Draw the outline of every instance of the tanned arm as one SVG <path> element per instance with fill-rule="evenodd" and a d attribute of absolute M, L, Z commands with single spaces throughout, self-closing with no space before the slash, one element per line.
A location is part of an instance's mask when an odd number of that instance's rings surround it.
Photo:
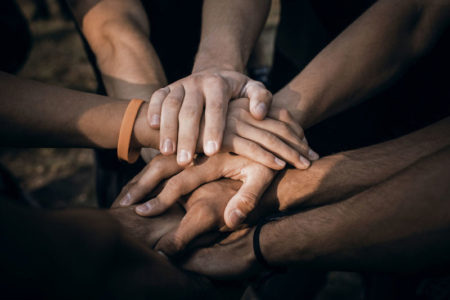
<path fill-rule="evenodd" d="M 121 122 L 127 106 L 128 101 L 51 86 L 32 81 L 19 79 L 13 76 L 0 72 L 0 99 L 4 100 L 0 106 L 0 127 L 1 145 L 6 146 L 45 147 L 85 147 L 116 148 Z M 148 105 L 144 104 L 139 113 L 134 127 L 132 143 L 133 147 L 154 147 L 158 144 L 159 135 L 157 131 L 149 128 L 145 119 L 145 109 Z"/>
<path fill-rule="evenodd" d="M 294 114 L 302 127 L 307 128 L 324 119 L 368 98 L 391 83 L 398 77 L 412 64 L 429 50 L 450 22 L 450 2 L 446 0 L 434 0 L 430 1 L 422 0 L 382 0 L 377 2 L 345 30 L 315 57 L 300 74 L 274 96 L 274 104 L 287 108 Z"/>

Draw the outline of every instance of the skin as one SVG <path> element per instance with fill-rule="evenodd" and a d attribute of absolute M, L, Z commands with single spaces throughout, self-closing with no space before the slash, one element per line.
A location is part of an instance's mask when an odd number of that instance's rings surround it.
<path fill-rule="evenodd" d="M 201 39 L 195 60 L 192 75 L 173 83 L 152 96 L 148 113 L 150 125 L 154 128 L 161 128 L 161 153 L 168 155 L 178 152 L 178 162 L 182 165 L 187 165 L 192 161 L 204 108 L 205 130 L 204 147 L 206 155 L 212 155 L 219 151 L 222 145 L 222 139 L 225 128 L 227 107 L 230 99 L 245 97 L 250 98 L 250 112 L 255 118 L 260 120 L 265 117 L 270 106 L 271 95 L 262 84 L 252 80 L 243 74 L 252 48 L 263 26 L 270 7 L 270 1 L 214 1 L 206 0 L 203 5 Z M 249 15 L 255 16 L 252 18 L 245 18 Z"/>
<path fill-rule="evenodd" d="M 167 217 L 157 220 L 140 218 L 143 223 L 136 227 L 131 226 L 123 227 L 114 218 L 125 219 L 127 212 L 123 209 L 110 214 L 105 211 L 87 209 L 67 210 L 54 212 L 30 210 L 12 204 L 11 199 L 0 199 L 1 211 L 0 225 L 2 245 L 9 245 L 1 249 L 0 264 L 8 277 L 2 277 L 3 288 L 10 289 L 19 298 L 39 297 L 46 298 L 63 298 L 77 299 L 85 297 L 121 299 L 125 297 L 142 298 L 151 296 L 158 298 L 196 298 L 208 295 L 209 287 L 207 282 L 192 275 L 188 276 L 168 262 L 168 260 L 132 237 L 141 235 L 137 229 L 152 226 L 158 226 L 159 234 L 163 233 L 162 228 L 168 228 L 172 222 Z M 133 211 L 128 217 L 136 216 Z M 150 232 L 153 237 L 156 232 Z M 16 287 L 19 282 L 20 288 Z"/>
<path fill-rule="evenodd" d="M 266 142 L 256 153 L 250 153 L 249 147 L 255 148 L 258 140 L 251 135 L 235 134 L 240 137 L 229 140 L 229 127 L 225 125 L 230 97 L 250 97 L 250 107 L 255 107 L 260 100 L 270 106 L 271 95 L 263 86 L 234 70 L 237 68 L 242 71 L 248 58 L 252 43 L 259 33 L 258 29 L 267 13 L 262 12 L 261 17 L 252 21 L 248 31 L 239 30 L 244 24 L 243 19 L 236 23 L 237 17 L 232 12 L 237 10 L 243 13 L 252 9 L 267 11 L 267 3 L 255 6 L 252 2 L 231 1 L 224 4 L 219 1 L 206 1 L 204 5 L 204 27 L 193 75 L 163 88 L 167 83 L 159 58 L 149 40 L 150 32 L 149 21 L 140 1 L 102 0 L 87 11 L 81 22 L 83 32 L 96 56 L 98 64 L 108 95 L 118 98 L 128 99 L 133 98 L 151 99 L 147 110 L 150 127 L 160 130 L 160 142 L 155 148 L 160 149 L 163 154 L 175 154 L 178 134 L 180 144 L 184 150 L 178 152 L 178 156 L 188 157 L 185 161 L 177 160 L 182 165 L 188 165 L 192 160 L 194 153 L 205 146 L 204 151 L 209 154 L 217 152 L 220 148 L 253 158 L 273 169 L 280 169 L 284 167 L 274 161 L 275 157 L 269 151 L 275 149 L 283 150 L 273 152 L 282 158 L 295 150 L 289 145 L 280 141 L 273 143 Z M 199 100 L 189 96 L 195 94 L 205 95 L 205 100 L 201 97 L 201 101 L 208 103 L 203 120 L 203 104 L 192 103 Z M 300 156 L 313 159 L 318 155 L 313 153 L 313 158 L 307 153 L 296 153 L 295 163 L 300 164 Z M 217 149 L 212 152 L 208 150 L 210 145 L 209 141 L 214 141 Z M 143 157 L 153 157 L 148 149 L 144 149 L 142 153 Z M 244 117 L 251 122 L 250 117 L 255 116 L 254 110 L 250 110 L 250 114 Z M 224 46 L 224 39 L 216 39 L 217 34 L 228 39 Z M 259 120 L 267 114 L 267 109 L 262 115 L 255 114 Z M 242 48 L 236 53 L 237 44 Z M 151 111 L 158 111 L 156 118 Z M 180 124 L 178 124 L 178 115 L 180 111 Z M 163 108 L 166 113 L 158 113 Z M 220 143 L 216 142 L 220 134 Z M 216 104 L 216 99 L 222 99 Z M 153 122 L 157 117 L 158 123 Z M 183 100 L 184 94 L 187 102 Z"/>
<path fill-rule="evenodd" d="M 12 100 L 4 103 L 0 108 L 1 122 L 2 126 L 0 130 L 4 145 L 15 146 L 54 147 L 75 147 L 116 148 L 120 126 L 128 101 L 60 88 L 22 79 L 0 72 L 0 98 Z M 273 120 L 254 120 L 244 108 L 249 103 L 244 99 L 236 103 L 229 116 L 230 122 L 228 129 L 225 135 L 227 150 L 234 152 L 259 153 L 261 161 L 273 168 L 282 169 L 286 163 L 263 150 L 264 144 L 280 147 L 290 161 L 296 160 L 296 151 L 308 151 L 302 143 L 303 132 L 284 111 L 274 110 Z M 157 148 L 159 141 L 159 131 L 149 128 L 145 114 L 148 104 L 144 104 L 139 111 L 134 125 L 131 142 L 131 148 L 138 149 L 145 147 Z M 265 141 L 261 145 L 247 142 L 238 135 L 249 128 L 252 129 L 256 138 Z M 34 110 L 23 110 L 22 107 L 33 105 Z M 203 152 L 199 143 L 199 152 Z"/>
<path fill-rule="evenodd" d="M 245 221 L 246 224 L 254 224 L 262 217 L 277 211 L 289 211 L 294 209 L 321 206 L 341 201 L 379 184 L 424 158 L 450 145 L 450 119 L 447 118 L 430 126 L 400 138 L 372 146 L 324 157 L 313 164 L 309 169 L 304 171 L 293 169 L 289 169 L 279 174 L 276 179 L 269 187 L 260 201 L 253 204 L 256 206 Z M 206 219 L 206 213 L 193 213 L 195 217 L 190 217 L 191 223 L 185 221 L 176 234 L 176 238 L 169 238 L 169 242 L 165 243 L 161 250 L 170 255 L 176 254 L 182 250 L 201 233 L 212 230 L 211 224 L 221 224 L 226 216 L 226 207 L 230 206 L 232 199 L 244 189 L 248 182 L 244 180 L 242 186 L 238 186 L 232 181 L 217 181 L 210 187 L 209 202 L 205 199 L 201 206 L 204 210 L 214 212 Z M 168 199 L 175 201 L 191 191 L 198 185 L 197 180 L 201 181 L 209 176 L 210 180 L 223 176 L 220 154 L 213 157 L 204 159 L 197 164 L 183 171 L 168 181 L 162 191 L 156 196 L 163 200 Z M 129 191 L 136 199 L 141 199 L 147 195 L 162 178 L 166 177 L 165 172 L 174 172 L 166 167 L 178 168 L 174 158 L 170 162 L 168 157 L 159 156 L 156 161 L 160 160 L 158 166 L 154 167 L 152 172 L 143 171 L 128 185 L 123 189 L 120 199 Z M 203 190 L 209 188 L 207 183 L 198 189 L 190 196 L 195 198 L 197 191 L 203 195 Z M 240 166 L 242 158 L 234 157 L 240 168 L 244 169 L 249 168 Z M 251 186 L 244 194 L 252 194 Z M 199 220 L 205 217 L 205 223 Z M 273 175 L 269 175 L 269 183 Z M 155 193 L 148 196 L 154 197 Z M 228 159 L 222 160 L 228 163 Z"/>
<path fill-rule="evenodd" d="M 449 24 L 450 4 L 449 0 L 441 0 L 423 1 L 415 0 L 401 1 L 380 0 L 375 3 L 340 34 L 328 45 L 306 66 L 304 70 L 274 96 L 273 103 L 278 106 L 287 108 L 303 128 L 307 128 L 333 115 L 369 98 L 376 93 L 390 85 L 407 70 L 407 68 L 427 52 Z"/>
<path fill-rule="evenodd" d="M 366 99 L 392 82 L 430 48 L 448 24 L 450 8 L 449 2 L 441 0 L 431 1 L 414 1 L 378 1 L 317 55 L 305 69 L 284 88 L 274 95 L 273 105 L 287 109 L 302 128 L 307 128 L 323 119 Z M 260 175 L 260 181 L 265 182 L 264 175 Z M 262 191 L 255 191 L 255 195 L 260 195 Z"/>
<path fill-rule="evenodd" d="M 1 124 L 0 132 L 3 145 L 31 147 L 75 147 L 116 148 L 122 118 L 129 102 L 108 97 L 65 89 L 27 80 L 23 80 L 5 73 L 0 73 L 0 98 L 12 100 L 6 101 L 0 106 Z M 152 147 L 158 144 L 159 137 L 158 132 L 148 127 L 145 120 L 145 114 L 141 108 L 134 125 L 131 143 L 131 148 Z M 24 110 L 23 107 L 33 107 L 33 110 Z"/>
<path fill-rule="evenodd" d="M 203 158 L 195 161 L 194 166 L 189 168 L 177 175 L 183 168 L 178 166 L 174 158 L 165 159 L 161 157 L 152 162 L 125 187 L 119 197 L 121 205 L 126 206 L 138 202 L 164 179 L 173 176 L 159 195 L 136 208 L 137 213 L 144 216 L 154 216 L 162 213 L 177 201 L 179 197 L 189 193 L 202 184 L 223 177 L 241 180 L 244 184 L 230 201 L 225 210 L 225 222 L 229 228 L 233 229 L 240 225 L 248 214 L 256 205 L 259 199 L 275 175 L 274 171 L 262 165 L 241 156 L 235 156 L 228 153 L 221 153 L 207 159 Z M 227 124 L 227 133 L 235 131 L 242 134 L 248 134 L 261 141 L 267 138 L 267 143 L 277 147 L 279 139 L 268 138 L 255 128 L 237 122 L 239 117 L 242 113 L 249 114 L 245 110 L 248 106 L 248 100 L 244 99 L 234 100 L 230 106 L 229 117 Z M 284 119 L 288 125 L 273 131 L 274 136 L 286 135 L 283 131 L 297 133 L 290 135 L 290 139 L 282 139 L 300 152 L 304 152 L 309 150 L 298 136 L 302 136 L 303 132 L 295 123 L 287 112 L 273 107 L 268 115 Z M 306 169 L 310 165 L 308 160 L 297 162 L 297 153 L 286 148 L 289 154 L 286 158 L 290 163 L 296 165 L 300 169 Z M 270 118 L 260 121 L 253 120 L 249 115 L 248 119 L 256 126 L 268 126 L 264 129 L 272 130 L 276 121 Z M 265 164 L 278 164 L 278 169 L 283 168 L 285 163 L 271 155 L 266 158 Z M 259 148 L 253 149 L 248 152 L 256 153 L 261 150 Z M 226 133 L 225 139 L 225 146 L 229 140 Z M 242 140 L 236 140 L 232 143 L 240 143 Z"/>
<path fill-rule="evenodd" d="M 450 216 L 448 210 L 450 191 L 448 184 L 450 173 L 447 166 L 450 161 L 449 120 L 447 119 L 430 127 L 395 141 L 353 151 L 348 156 L 346 165 L 341 165 L 334 176 L 333 167 L 317 178 L 316 189 L 293 196 L 293 191 L 287 189 L 283 200 L 283 178 L 276 189 L 281 198 L 273 204 L 266 204 L 273 207 L 287 205 L 282 201 L 290 201 L 294 205 L 312 206 L 317 208 L 306 210 L 264 225 L 260 235 L 261 250 L 266 260 L 273 266 L 293 266 L 361 271 L 422 271 L 439 270 L 448 266 Z M 253 228 L 238 231 L 214 246 L 197 250 L 184 264 L 187 269 L 217 278 L 246 277 L 253 275 L 258 266 L 253 253 Z M 382 152 L 387 150 L 393 155 L 403 147 L 410 146 L 418 138 L 426 138 L 430 132 L 432 145 L 414 144 L 417 149 L 403 155 L 402 162 L 393 167 L 384 163 L 391 159 Z M 326 199 L 327 189 L 333 186 L 339 188 Z M 377 168 L 372 167 L 374 157 L 378 157 Z M 339 156 L 329 157 L 338 161 L 343 159 Z M 355 173 L 361 175 L 354 181 Z M 313 172 L 313 167 L 304 173 Z M 302 182 L 297 176 L 296 182 Z"/>

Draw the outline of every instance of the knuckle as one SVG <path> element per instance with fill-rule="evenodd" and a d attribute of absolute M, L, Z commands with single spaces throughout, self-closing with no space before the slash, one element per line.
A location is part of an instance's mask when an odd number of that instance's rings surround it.
<path fill-rule="evenodd" d="M 154 158 L 153 159 L 151 162 L 151 169 L 158 172 L 163 170 L 164 162 L 164 158 L 160 156 L 158 156 Z"/>
<path fill-rule="evenodd" d="M 207 109 L 210 111 L 217 113 L 220 113 L 224 111 L 225 107 L 225 105 L 223 101 L 216 99 L 208 101 L 207 105 Z"/>
<path fill-rule="evenodd" d="M 212 74 L 208 76 L 207 76 L 204 81 L 206 85 L 208 85 L 212 87 L 221 91 L 223 91 L 227 89 L 227 84 L 224 78 L 217 74 Z"/>
<path fill-rule="evenodd" d="M 181 97 L 177 97 L 174 95 L 169 95 L 164 102 L 163 106 L 166 108 L 171 109 L 178 109 L 180 106 L 182 102 L 182 98 Z"/>
<path fill-rule="evenodd" d="M 164 188 L 165 193 L 166 191 L 166 195 L 177 196 L 181 195 L 181 186 L 182 182 L 179 178 L 179 177 L 176 176 L 168 180 L 166 185 Z M 165 197 L 161 200 L 164 200 L 164 202 L 170 202 L 169 198 Z"/>
<path fill-rule="evenodd" d="M 258 91 L 257 96 L 258 94 L 258 98 L 263 99 L 268 99 L 272 98 L 272 93 L 263 87 L 261 87 Z"/>
<path fill-rule="evenodd" d="M 266 142 L 267 143 L 271 145 L 275 145 L 280 143 L 280 141 L 276 136 L 271 133 L 267 132 L 264 132 L 263 134 L 263 138 Z"/>
<path fill-rule="evenodd" d="M 168 93 L 168 88 L 163 88 L 156 90 L 153 94 L 151 98 L 151 102 L 152 101 L 157 98 L 164 98 Z"/>
<path fill-rule="evenodd" d="M 172 252 L 175 253 L 176 253 L 184 249 L 186 243 L 183 237 L 180 233 L 177 232 L 173 234 L 169 241 L 169 244 Z"/>
<path fill-rule="evenodd" d="M 197 106 L 191 105 L 183 105 L 179 115 L 179 120 L 184 119 L 191 119 L 198 116 L 199 114 L 199 110 Z"/>
<path fill-rule="evenodd" d="M 244 210 L 248 212 L 252 211 L 255 207 L 256 205 L 256 201 L 258 197 L 258 196 L 255 192 L 249 191 L 242 191 L 240 195 L 239 202 L 240 207 L 244 209 Z"/>

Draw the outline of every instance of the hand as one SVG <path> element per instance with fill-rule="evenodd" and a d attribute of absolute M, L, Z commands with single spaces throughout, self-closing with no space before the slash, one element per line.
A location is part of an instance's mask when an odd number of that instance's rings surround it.
<path fill-rule="evenodd" d="M 164 253 L 169 256 L 177 254 L 183 250 L 194 240 L 203 234 L 203 240 L 196 240 L 196 245 L 206 242 L 204 234 L 208 232 L 226 231 L 228 229 L 225 225 L 223 216 L 226 205 L 228 202 L 238 190 L 241 184 L 237 181 L 224 179 L 209 183 L 201 186 L 193 192 L 184 204 L 186 211 L 185 215 L 178 226 L 163 236 L 158 242 L 155 249 Z M 209 240 L 213 237 L 208 236 Z"/>
<path fill-rule="evenodd" d="M 226 115 L 229 101 L 235 98 L 246 97 L 250 99 L 250 110 L 253 116 L 258 119 L 263 119 L 267 113 L 272 97 L 271 93 L 265 89 L 263 85 L 238 72 L 220 69 L 210 68 L 193 74 L 157 91 L 152 95 L 148 112 L 148 120 L 152 128 L 160 128 L 161 133 L 160 140 L 160 149 L 163 154 L 173 154 L 178 149 L 180 162 L 184 164 L 189 163 L 196 147 L 200 124 L 204 106 L 205 108 L 205 134 L 203 148 L 207 155 L 214 155 L 221 147 L 223 134 L 225 127 Z M 176 146 L 178 139 L 178 148 Z M 182 159 L 187 156 L 185 160 Z"/>
<path fill-rule="evenodd" d="M 37 276 L 31 277 L 39 282 L 42 274 L 57 274 L 53 279 L 59 284 L 55 292 L 54 286 L 52 292 L 59 296 L 76 287 L 87 287 L 92 295 L 98 295 L 102 298 L 109 298 L 113 295 L 118 298 L 127 298 L 131 295 L 140 298 L 145 298 L 150 295 L 157 298 L 194 298 L 208 288 L 207 282 L 194 276 L 189 276 L 178 269 L 162 256 L 148 248 L 133 238 L 128 229 L 121 226 L 107 212 L 89 209 L 76 209 L 57 212 L 45 213 L 35 228 L 35 236 L 32 240 L 41 238 L 46 243 L 41 243 L 36 249 L 36 242 L 30 257 L 35 257 L 39 264 L 30 264 L 29 268 L 34 268 L 44 262 L 46 271 L 42 273 L 42 268 L 36 271 Z M 92 278 L 102 279 L 92 286 Z M 148 280 L 157 274 L 159 280 Z M 151 219 L 140 218 L 146 223 Z M 84 296 L 83 288 L 79 293 Z M 47 253 L 44 257 L 38 253 Z M 86 277 L 87 271 L 91 276 Z"/>
<path fill-rule="evenodd" d="M 177 228 L 184 215 L 184 212 L 182 208 L 178 206 L 171 207 L 167 213 L 155 218 L 145 218 L 138 215 L 134 212 L 135 206 L 130 207 L 115 207 L 108 210 L 108 213 L 121 224 L 127 235 L 141 242 L 150 248 L 154 248 L 154 247 L 161 237 Z"/>
<path fill-rule="evenodd" d="M 232 233 L 224 240 L 208 248 L 201 248 L 192 253 L 182 265 L 182 267 L 190 271 L 202 274 L 212 278 L 225 280 L 227 279 L 248 278 L 262 270 L 255 258 L 253 248 L 253 236 L 254 228 L 245 228 Z"/>
<path fill-rule="evenodd" d="M 137 214 L 144 216 L 154 216 L 162 213 L 175 203 L 180 197 L 189 193 L 204 183 L 224 177 L 242 181 L 242 185 L 235 195 L 231 198 L 225 208 L 224 219 L 225 223 L 229 228 L 234 229 L 243 222 L 247 215 L 255 206 L 275 175 L 275 171 L 241 156 L 225 153 L 220 153 L 211 157 L 201 157 L 196 160 L 193 165 L 180 172 L 183 168 L 178 166 L 174 156 L 167 157 L 158 156 L 124 187 L 118 198 L 120 205 L 125 206 L 139 202 L 157 186 L 163 179 L 171 177 L 161 192 L 154 198 L 136 207 Z"/>
<path fill-rule="evenodd" d="M 206 70 L 192 75 L 154 93 L 151 98 L 148 113 L 148 120 L 152 128 L 160 128 L 160 149 L 162 154 L 168 155 L 177 152 L 179 165 L 188 165 L 192 160 L 198 141 L 204 143 L 202 147 L 205 154 L 212 155 L 218 152 L 222 148 L 224 131 L 226 131 L 228 103 L 231 98 L 247 97 L 251 100 L 242 108 L 247 112 L 246 117 L 248 125 L 245 129 L 255 127 L 268 131 L 261 123 L 255 123 L 250 120 L 261 120 L 266 116 L 271 98 L 271 94 L 259 83 L 237 72 L 231 71 Z M 233 149 L 235 153 L 249 156 L 248 141 L 245 145 L 242 140 L 237 146 L 229 142 L 228 147 Z M 248 134 L 262 131 L 253 129 L 247 132 L 247 136 L 243 136 L 244 140 L 260 141 L 266 146 L 270 146 L 267 140 L 268 136 L 266 133 L 263 140 L 253 136 L 249 138 Z M 277 138 L 278 133 L 287 133 L 285 126 L 272 128 L 271 132 L 276 135 L 270 142 Z M 292 131 L 302 135 L 302 130 L 297 130 L 298 125 L 293 124 L 290 134 L 280 136 L 288 140 Z M 280 170 L 280 166 L 274 166 L 273 155 L 269 166 Z M 202 124 L 202 115 L 204 101 L 206 106 Z M 262 110 L 255 107 L 266 106 Z M 199 131 L 203 126 L 203 134 Z M 241 130 L 245 127 L 241 125 Z M 261 138 L 261 133 L 257 136 Z"/>

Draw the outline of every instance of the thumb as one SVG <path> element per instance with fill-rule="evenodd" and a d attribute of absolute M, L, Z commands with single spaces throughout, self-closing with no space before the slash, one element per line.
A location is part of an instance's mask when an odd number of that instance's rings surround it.
<path fill-rule="evenodd" d="M 250 99 L 249 108 L 250 112 L 255 119 L 261 120 L 265 118 L 269 110 L 272 100 L 272 96 L 271 92 L 266 89 L 264 85 L 260 82 L 252 80 L 249 81 L 244 87 L 242 96 Z"/>
<path fill-rule="evenodd" d="M 232 197 L 225 208 L 224 217 L 225 224 L 231 229 L 235 229 L 245 220 L 247 216 L 255 207 L 266 189 L 272 180 L 274 175 L 274 172 L 267 168 L 260 166 L 265 169 L 265 172 L 261 172 L 260 168 L 256 168 L 245 180 L 238 192 Z"/>
<path fill-rule="evenodd" d="M 189 243 L 197 237 L 205 233 L 214 229 L 217 225 L 219 219 L 213 211 L 208 208 L 210 207 L 203 205 L 199 205 L 191 208 L 185 215 L 176 229 L 162 237 L 155 246 L 155 250 L 163 252 L 166 256 L 173 256 L 184 250 Z"/>

